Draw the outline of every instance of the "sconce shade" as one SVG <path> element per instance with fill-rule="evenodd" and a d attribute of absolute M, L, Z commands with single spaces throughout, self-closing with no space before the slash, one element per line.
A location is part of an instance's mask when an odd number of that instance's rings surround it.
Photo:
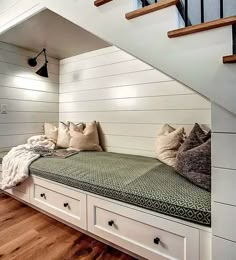
<path fill-rule="evenodd" d="M 44 65 L 35 73 L 39 75 L 40 75 L 40 76 L 48 78 L 48 74 L 47 65 L 48 62 L 46 53 L 46 49 L 44 48 L 36 57 L 28 59 L 28 63 L 31 67 L 35 67 L 37 64 L 37 58 L 43 53 L 44 53 L 45 61 Z"/>
<path fill-rule="evenodd" d="M 35 67 L 37 65 L 37 61 L 36 58 L 31 58 L 28 60 L 28 64 L 32 67 Z"/>
<path fill-rule="evenodd" d="M 47 63 L 46 63 L 35 73 L 37 74 L 43 77 L 44 77 L 48 78 L 48 74 Z"/>

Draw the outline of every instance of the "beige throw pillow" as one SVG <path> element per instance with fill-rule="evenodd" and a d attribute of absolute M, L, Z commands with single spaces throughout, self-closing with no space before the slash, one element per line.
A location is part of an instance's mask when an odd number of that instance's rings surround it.
<path fill-rule="evenodd" d="M 176 129 L 166 124 L 161 128 L 161 129 L 158 134 L 156 141 L 156 157 L 161 161 L 170 166 L 175 167 L 176 163 L 176 161 L 177 153 L 180 147 L 184 140 L 185 134 L 184 128 L 182 128 Z"/>
<path fill-rule="evenodd" d="M 57 142 L 58 132 L 58 127 L 55 126 L 49 123 L 44 123 L 44 134 L 48 139 L 52 139 L 55 143 Z"/>
<path fill-rule="evenodd" d="M 70 148 L 71 149 L 79 151 L 102 151 L 102 149 L 100 145 L 99 144 L 99 138 L 96 121 L 95 121 L 91 123 L 87 123 L 85 127 L 85 129 L 83 125 L 77 125 L 77 126 L 72 123 L 70 125 L 70 132 L 71 138 L 69 146 Z"/>
<path fill-rule="evenodd" d="M 70 133 L 69 124 L 70 123 L 66 124 L 62 122 L 60 122 L 59 125 L 58 130 L 57 147 L 64 148 L 68 148 L 69 146 L 70 140 L 71 138 Z"/>

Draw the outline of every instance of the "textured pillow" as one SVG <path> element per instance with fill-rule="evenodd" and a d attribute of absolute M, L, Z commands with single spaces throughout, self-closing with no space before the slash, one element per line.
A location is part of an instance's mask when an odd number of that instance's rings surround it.
<path fill-rule="evenodd" d="M 71 139 L 69 127 L 69 123 L 67 124 L 66 124 L 62 122 L 60 122 L 59 125 L 58 130 L 57 147 L 63 148 L 67 148 L 69 147 L 70 139 Z"/>
<path fill-rule="evenodd" d="M 156 145 L 155 149 L 156 153 L 156 158 L 168 165 L 174 167 L 175 167 L 176 162 L 176 158 L 178 150 L 183 142 L 185 136 L 185 132 L 183 128 L 176 129 L 166 124 L 161 128 L 161 129 L 158 134 L 156 141 Z"/>
<path fill-rule="evenodd" d="M 202 140 L 202 142 L 206 141 L 207 140 L 211 137 L 211 132 L 205 133 L 201 127 L 196 123 L 190 133 L 188 138 L 185 140 L 184 145 L 181 146 L 178 152 L 179 153 L 183 151 L 188 149 L 189 147 L 193 148 L 198 146 L 199 145 L 199 141 Z"/>
<path fill-rule="evenodd" d="M 200 127 L 197 123 L 195 125 L 191 132 L 189 136 L 183 144 L 180 149 L 177 155 L 176 168 L 177 172 L 183 176 L 196 185 L 209 191 L 211 190 L 211 134 L 210 132 L 206 134 Z"/>
<path fill-rule="evenodd" d="M 55 143 L 57 142 L 58 132 L 58 128 L 55 126 L 49 123 L 44 123 L 44 134 L 48 139 L 52 139 Z"/>
<path fill-rule="evenodd" d="M 70 132 L 71 138 L 69 146 L 69 148 L 74 150 L 81 151 L 102 151 L 102 149 L 100 145 L 99 144 L 99 137 L 97 128 L 97 124 L 95 121 L 91 123 L 87 123 L 85 127 L 82 125 L 77 126 L 72 123 L 70 125 Z"/>

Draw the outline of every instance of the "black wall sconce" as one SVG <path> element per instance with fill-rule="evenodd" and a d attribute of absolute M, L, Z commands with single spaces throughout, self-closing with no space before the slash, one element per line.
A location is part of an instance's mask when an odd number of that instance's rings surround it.
<path fill-rule="evenodd" d="M 35 73 L 43 77 L 47 77 L 48 78 L 47 62 L 48 63 L 46 52 L 46 49 L 44 48 L 36 57 L 32 58 L 31 57 L 28 61 L 28 63 L 31 67 L 35 67 L 37 64 L 37 58 L 43 53 L 44 53 L 45 61 L 44 65 Z"/>

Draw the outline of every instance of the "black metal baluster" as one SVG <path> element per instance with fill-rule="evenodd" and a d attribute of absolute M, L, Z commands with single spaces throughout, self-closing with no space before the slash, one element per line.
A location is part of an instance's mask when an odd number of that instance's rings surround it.
<path fill-rule="evenodd" d="M 185 24 L 186 28 L 189 24 L 188 23 L 188 0 L 185 0 L 185 12 L 184 16 Z"/>
<path fill-rule="evenodd" d="M 150 3 L 146 0 L 141 0 L 142 4 L 142 8 L 143 7 L 150 5 Z"/>
<path fill-rule="evenodd" d="M 232 27 L 232 33 L 233 35 L 232 34 L 233 38 L 233 54 L 236 54 L 236 24 L 233 24 Z"/>
<path fill-rule="evenodd" d="M 204 23 L 205 19 L 204 18 L 204 0 L 201 0 L 201 23 Z"/>
<path fill-rule="evenodd" d="M 220 0 L 220 18 L 223 18 L 224 16 L 224 1 L 222 0 Z"/>

